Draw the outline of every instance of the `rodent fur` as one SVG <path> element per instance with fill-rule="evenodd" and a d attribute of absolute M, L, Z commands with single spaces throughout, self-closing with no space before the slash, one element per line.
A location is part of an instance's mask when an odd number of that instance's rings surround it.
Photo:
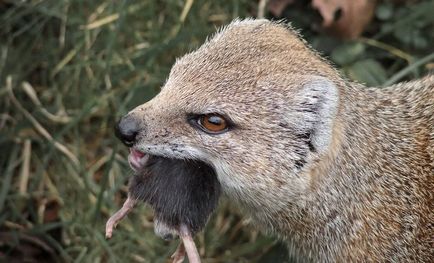
<path fill-rule="evenodd" d="M 143 171 L 139 172 L 130 179 L 129 188 L 129 196 L 134 199 L 143 201 L 147 203 L 153 208 L 155 213 L 156 229 L 157 234 L 165 239 L 171 239 L 170 235 L 175 235 L 181 224 L 185 225 L 193 236 L 204 227 L 210 215 L 217 206 L 220 193 L 220 186 L 213 169 L 201 161 L 189 160 L 173 159 L 156 156 L 150 156 Z"/>

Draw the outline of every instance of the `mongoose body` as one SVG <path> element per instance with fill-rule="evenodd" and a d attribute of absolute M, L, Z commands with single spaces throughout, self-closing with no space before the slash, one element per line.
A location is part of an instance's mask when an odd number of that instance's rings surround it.
<path fill-rule="evenodd" d="M 224 194 L 236 202 L 253 220 L 254 225 L 285 240 L 291 254 L 301 261 L 326 262 L 434 262 L 434 76 L 385 88 L 368 88 L 345 79 L 328 63 L 308 47 L 290 27 L 265 20 L 245 20 L 234 22 L 220 31 L 197 50 L 177 60 L 162 90 L 155 98 L 131 111 L 127 116 L 129 123 L 121 123 L 121 129 L 133 150 L 151 155 L 203 161 L 214 169 Z"/>

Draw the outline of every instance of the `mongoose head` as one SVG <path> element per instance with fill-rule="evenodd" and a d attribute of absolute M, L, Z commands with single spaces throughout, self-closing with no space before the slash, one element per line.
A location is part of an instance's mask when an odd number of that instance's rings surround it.
<path fill-rule="evenodd" d="M 327 152 L 331 143 L 334 120 L 338 107 L 338 88 L 340 79 L 337 73 L 305 44 L 292 29 L 285 25 L 264 20 L 233 21 L 195 51 L 184 56 L 176 61 L 164 86 L 156 97 L 132 110 L 120 120 L 118 133 L 131 148 L 129 160 L 134 170 L 141 170 L 146 155 L 162 156 L 171 158 L 200 160 L 209 165 L 215 170 L 223 192 L 260 217 L 262 211 L 268 215 L 283 209 L 290 203 L 303 202 L 303 198 L 309 190 L 312 179 L 307 171 L 318 156 Z"/>

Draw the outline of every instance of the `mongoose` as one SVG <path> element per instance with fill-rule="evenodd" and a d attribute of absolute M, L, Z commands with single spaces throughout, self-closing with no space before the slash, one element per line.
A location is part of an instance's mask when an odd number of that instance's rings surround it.
<path fill-rule="evenodd" d="M 156 97 L 132 110 L 119 122 L 119 130 L 124 141 L 134 150 L 146 156 L 162 156 L 169 158 L 201 161 L 210 165 L 215 171 L 223 193 L 239 205 L 252 220 L 254 225 L 286 241 L 291 255 L 305 262 L 434 262 L 434 76 L 382 88 L 369 88 L 343 78 L 333 66 L 315 52 L 287 25 L 266 20 L 236 20 L 222 29 L 195 51 L 184 56 L 176 61 L 164 86 Z M 133 158 L 136 165 L 143 166 L 142 158 Z"/>

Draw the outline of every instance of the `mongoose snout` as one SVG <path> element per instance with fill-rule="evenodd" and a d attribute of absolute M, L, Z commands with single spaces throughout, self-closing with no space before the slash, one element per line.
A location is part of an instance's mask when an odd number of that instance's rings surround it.
<path fill-rule="evenodd" d="M 114 128 L 115 134 L 118 139 L 129 148 L 130 152 L 128 159 L 130 166 L 133 170 L 137 172 L 142 171 L 149 158 L 149 156 L 142 152 L 134 148 L 133 147 L 136 142 L 139 132 L 144 130 L 138 119 L 130 114 L 127 114 L 120 119 L 116 124 Z"/>
<path fill-rule="evenodd" d="M 137 135 L 138 135 L 141 127 L 139 122 L 135 117 L 130 115 L 126 115 L 119 120 L 115 126 L 115 134 L 126 146 L 131 147 L 135 143 Z"/>

